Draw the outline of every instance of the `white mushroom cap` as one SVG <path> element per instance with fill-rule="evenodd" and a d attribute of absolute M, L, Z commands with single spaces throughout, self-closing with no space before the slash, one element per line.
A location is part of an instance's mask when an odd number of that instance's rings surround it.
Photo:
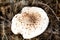
<path fill-rule="evenodd" d="M 24 39 L 30 39 L 39 35 L 43 33 L 46 29 L 48 27 L 49 19 L 46 12 L 41 8 L 35 7 L 24 7 L 21 12 L 21 14 L 17 14 L 13 17 L 12 22 L 11 29 L 14 34 L 18 34 L 18 33 L 22 35 Z"/>

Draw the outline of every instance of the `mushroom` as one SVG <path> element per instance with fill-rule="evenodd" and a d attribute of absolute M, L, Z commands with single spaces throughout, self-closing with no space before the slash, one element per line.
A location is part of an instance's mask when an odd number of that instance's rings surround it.
<path fill-rule="evenodd" d="M 12 20 L 11 29 L 14 34 L 21 34 L 22 35 L 24 39 L 30 39 L 42 34 L 46 29 L 47 28 L 49 23 L 49 19 L 46 12 L 41 8 L 37 7 L 24 7 L 21 11 L 21 13 L 20 14 L 16 14 L 13 18 Z"/>

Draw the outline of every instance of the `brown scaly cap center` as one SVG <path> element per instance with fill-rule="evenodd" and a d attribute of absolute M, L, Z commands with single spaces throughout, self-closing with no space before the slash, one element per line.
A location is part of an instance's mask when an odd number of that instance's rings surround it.
<path fill-rule="evenodd" d="M 20 22 L 21 22 L 22 25 L 24 25 L 28 29 L 32 27 L 37 28 L 35 27 L 36 25 L 41 25 L 39 24 L 41 20 L 41 15 L 37 13 L 23 13 L 21 14 L 22 16 L 18 17 Z M 24 25 L 24 24 L 26 24 Z M 26 26 L 25 25 L 26 25 Z"/>
<path fill-rule="evenodd" d="M 24 13 L 22 17 L 23 17 L 23 20 L 28 20 L 29 22 L 34 24 L 38 21 L 39 21 L 41 16 L 39 15 L 41 14 L 35 13 L 29 13 L 31 14 L 27 13 Z"/>

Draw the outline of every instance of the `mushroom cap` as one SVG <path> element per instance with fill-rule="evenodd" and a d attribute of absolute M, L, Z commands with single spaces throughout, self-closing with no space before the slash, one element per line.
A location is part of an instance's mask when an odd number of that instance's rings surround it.
<path fill-rule="evenodd" d="M 11 29 L 14 34 L 18 34 L 18 33 L 22 35 L 24 39 L 30 39 L 39 35 L 43 33 L 46 29 L 48 27 L 49 19 L 46 12 L 41 8 L 37 7 L 24 7 L 21 12 L 21 14 L 17 14 L 13 17 L 12 22 Z"/>

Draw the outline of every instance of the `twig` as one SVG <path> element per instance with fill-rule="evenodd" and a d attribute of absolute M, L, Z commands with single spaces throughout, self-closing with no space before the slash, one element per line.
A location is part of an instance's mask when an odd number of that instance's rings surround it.
<path fill-rule="evenodd" d="M 52 8 L 47 5 L 48 4 L 40 3 L 46 6 L 50 9 L 57 19 L 59 21 L 55 13 Z"/>
<path fill-rule="evenodd" d="M 3 35 L 2 40 L 6 39 L 7 40 L 8 40 L 6 33 L 5 35 L 5 31 L 4 27 L 5 29 L 4 22 L 2 22 L 3 27 L 2 25 L 3 31 Z"/>
<path fill-rule="evenodd" d="M 51 39 L 50 40 L 52 39 L 53 32 L 52 29 L 52 24 L 53 24 L 51 19 L 51 25 L 50 23 L 51 30 L 51 34 L 48 38 L 47 40 Z"/>
<path fill-rule="evenodd" d="M 1 16 L 0 15 L 0 19 L 2 19 L 6 21 L 11 25 L 11 22 L 3 17 Z"/>
<path fill-rule="evenodd" d="M 56 0 L 56 12 L 57 14 L 58 6 L 58 0 Z"/>

